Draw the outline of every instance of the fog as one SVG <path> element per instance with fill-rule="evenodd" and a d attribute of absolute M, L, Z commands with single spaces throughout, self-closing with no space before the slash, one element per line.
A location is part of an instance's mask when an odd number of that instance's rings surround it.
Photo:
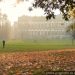
<path fill-rule="evenodd" d="M 37 17 L 33 16 L 35 17 L 26 16 L 22 16 L 17 19 L 19 20 L 15 22 L 13 26 L 11 26 L 11 24 L 9 20 L 8 20 L 6 15 L 2 14 L 0 14 L 0 40 L 6 39 L 5 40 L 13 39 L 16 40 L 14 39 L 19 40 L 32 39 L 30 40 L 34 39 L 38 40 L 39 39 L 54 39 L 52 38 L 56 39 L 57 37 L 57 39 L 61 38 L 59 39 L 68 38 L 70 37 L 70 35 L 66 33 L 66 28 L 68 24 L 67 25 L 67 21 L 66 23 L 59 14 L 58 18 L 57 16 L 56 19 L 52 19 L 48 21 L 47 22 L 46 18 L 41 16 L 42 17 Z"/>
<path fill-rule="evenodd" d="M 6 39 L 5 40 L 9 38 L 10 36 L 11 29 L 11 25 L 7 18 L 8 17 L 4 14 L 1 14 L 0 12 L 0 40 Z"/>

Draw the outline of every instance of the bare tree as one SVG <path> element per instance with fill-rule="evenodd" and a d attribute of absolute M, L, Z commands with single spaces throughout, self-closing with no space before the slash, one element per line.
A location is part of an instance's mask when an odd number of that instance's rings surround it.
<path fill-rule="evenodd" d="M 0 12 L 0 39 L 8 39 L 10 35 L 10 30 L 11 30 L 10 26 L 10 22 L 8 20 L 6 15 L 5 14 L 1 14 Z"/>

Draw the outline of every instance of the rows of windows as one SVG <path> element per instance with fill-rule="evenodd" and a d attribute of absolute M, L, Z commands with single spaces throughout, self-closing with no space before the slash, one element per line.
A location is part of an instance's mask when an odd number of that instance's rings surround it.
<path fill-rule="evenodd" d="M 56 30 L 61 29 L 67 28 L 66 27 L 66 25 L 56 24 L 54 22 L 53 26 L 52 24 L 45 24 L 47 25 L 43 24 L 29 24 L 25 25 L 27 24 L 18 26 L 16 27 L 20 27 L 22 29 L 35 29 L 33 30 L 38 29 L 58 29 Z"/>
<path fill-rule="evenodd" d="M 34 22 L 34 23 L 27 23 L 26 25 L 24 22 L 23 24 L 15 26 L 17 27 L 17 31 L 16 32 L 17 35 L 15 35 L 15 36 L 19 37 L 19 36 L 23 38 L 26 38 L 26 37 L 28 38 L 29 37 L 29 38 L 33 38 L 36 37 L 36 38 L 42 38 L 42 37 L 45 37 L 45 38 L 52 38 L 53 37 L 59 38 L 59 37 L 61 38 L 66 36 L 67 38 L 68 34 L 66 35 L 66 27 L 68 26 L 62 22 L 52 22 L 50 23 L 50 22 L 48 23 L 48 22 L 39 22 L 37 23 L 37 22 Z M 20 36 L 21 35 L 21 36 Z"/>
<path fill-rule="evenodd" d="M 64 31 L 49 31 L 45 30 L 47 31 L 17 31 L 18 36 L 19 35 L 32 36 L 49 36 L 56 35 L 54 36 L 59 35 L 65 35 L 67 33 Z"/>

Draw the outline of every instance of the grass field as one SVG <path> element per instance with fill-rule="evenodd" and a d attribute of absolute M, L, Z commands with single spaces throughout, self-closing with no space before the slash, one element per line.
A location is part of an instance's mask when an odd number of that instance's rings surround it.
<path fill-rule="evenodd" d="M 54 50 L 68 48 L 75 48 L 75 42 L 72 46 L 72 40 L 70 39 L 66 39 L 64 40 L 43 40 L 45 41 L 41 40 L 38 41 L 34 40 L 26 40 L 20 41 L 22 40 L 16 40 L 6 41 L 6 45 L 5 48 L 2 48 L 2 41 L 0 41 L 0 52 L 10 52 L 23 51 L 28 51 L 26 52 L 31 51 L 36 51 L 49 50 Z"/>
<path fill-rule="evenodd" d="M 2 48 L 2 41 L 0 41 L 0 75 L 46 75 L 46 72 L 53 71 L 72 71 L 70 70 L 74 71 L 75 69 L 75 43 L 72 45 L 72 40 L 71 40 L 65 39 L 67 40 L 47 40 L 35 41 L 37 40 L 30 41 L 26 40 L 22 41 L 18 40 L 6 41 L 6 45 L 5 48 Z M 71 49 L 68 48 L 74 48 L 72 52 Z M 67 48 L 66 50 L 63 48 Z M 37 50 L 39 52 L 36 52 Z M 30 52 L 31 50 L 32 52 Z M 33 52 L 34 50 L 35 52 Z M 59 51 L 60 50 L 62 51 Z"/>

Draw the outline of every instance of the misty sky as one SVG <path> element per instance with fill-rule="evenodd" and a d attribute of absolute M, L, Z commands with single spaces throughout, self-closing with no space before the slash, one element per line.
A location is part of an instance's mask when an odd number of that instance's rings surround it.
<path fill-rule="evenodd" d="M 29 12 L 28 8 L 32 6 L 32 4 L 33 0 L 25 1 L 23 3 L 23 0 L 2 0 L 4 1 L 0 2 L 0 6 L 1 12 L 7 14 L 8 18 L 12 23 L 17 20 L 19 16 L 25 15 L 32 16 L 43 16 L 44 15 L 44 11 L 40 8 L 34 9 L 33 11 Z M 59 14 L 59 10 L 55 11 L 57 13 L 55 14 Z"/>

